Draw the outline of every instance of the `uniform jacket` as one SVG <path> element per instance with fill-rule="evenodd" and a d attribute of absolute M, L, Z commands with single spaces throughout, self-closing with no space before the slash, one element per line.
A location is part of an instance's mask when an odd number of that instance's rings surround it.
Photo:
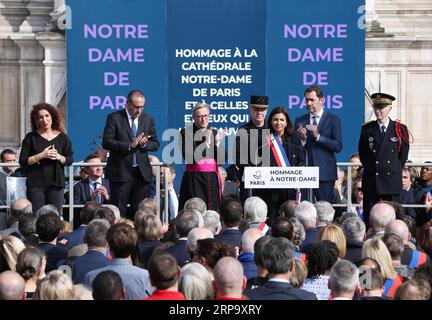
<path fill-rule="evenodd" d="M 383 138 L 379 125 L 377 121 L 372 121 L 367 123 L 362 126 L 358 147 L 361 162 L 364 169 L 362 179 L 362 188 L 364 192 L 381 195 L 390 194 L 400 194 L 402 187 L 402 170 L 408 157 L 409 149 L 409 144 L 402 140 L 401 149 L 398 153 L 398 139 L 395 129 L 395 122 L 390 119 L 388 127 Z M 408 135 L 406 126 L 401 125 L 401 130 Z"/>

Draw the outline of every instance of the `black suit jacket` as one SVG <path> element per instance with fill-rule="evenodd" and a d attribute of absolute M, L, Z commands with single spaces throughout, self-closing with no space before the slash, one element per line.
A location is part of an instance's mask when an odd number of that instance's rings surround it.
<path fill-rule="evenodd" d="M 67 254 L 68 252 L 66 250 L 59 246 L 53 245 L 55 244 L 44 242 L 42 242 L 38 244 L 38 249 L 39 249 L 44 253 L 45 253 L 47 257 L 46 268 L 46 273 L 47 273 L 58 268 L 58 263 L 63 260 L 67 259 Z"/>
<path fill-rule="evenodd" d="M 263 286 L 253 289 L 245 290 L 244 294 L 251 300 L 317 300 L 316 295 L 310 292 L 294 287 L 290 284 L 285 282 L 281 282 L 267 281 Z"/>
<path fill-rule="evenodd" d="M 235 229 L 224 229 L 226 230 L 222 230 L 219 234 L 215 235 L 215 239 L 217 240 L 224 245 L 227 245 L 235 247 L 240 247 L 240 242 L 242 237 L 242 233 L 239 230 Z"/>
<path fill-rule="evenodd" d="M 134 152 L 136 154 L 137 160 L 142 177 L 147 183 L 152 181 L 152 174 L 147 152 L 152 151 L 157 151 L 159 148 L 159 143 L 153 118 L 149 115 L 143 112 L 138 119 L 137 135 L 143 133 L 147 136 L 151 136 L 145 147 L 138 146 L 133 150 L 129 150 L 129 146 L 133 140 L 130 126 L 126 109 L 109 114 L 107 118 L 104 130 L 102 144 L 104 149 L 109 150 L 110 154 L 107 162 L 106 171 L 106 177 L 112 182 L 126 182 L 132 180 L 132 176 L 131 171 Z"/>
<path fill-rule="evenodd" d="M 85 179 L 85 180 L 79 182 L 74 185 L 74 204 L 85 204 L 86 202 L 91 200 L 91 195 L 89 183 L 89 179 Z M 102 185 L 106 188 L 111 200 L 111 195 L 110 184 L 108 179 L 102 178 Z M 102 203 L 107 204 L 111 203 L 110 200 L 105 200 L 102 196 Z"/>
<path fill-rule="evenodd" d="M 400 152 L 398 152 L 398 140 L 395 128 L 395 122 L 390 120 L 384 137 L 382 136 L 380 128 L 377 121 L 372 121 L 367 123 L 362 126 L 358 147 L 361 162 L 364 169 L 362 177 L 362 189 L 371 194 L 383 195 L 392 194 L 400 194 L 402 189 L 402 170 L 408 157 L 409 149 L 409 144 L 402 140 Z M 406 126 L 400 125 L 403 134 L 408 135 Z"/>

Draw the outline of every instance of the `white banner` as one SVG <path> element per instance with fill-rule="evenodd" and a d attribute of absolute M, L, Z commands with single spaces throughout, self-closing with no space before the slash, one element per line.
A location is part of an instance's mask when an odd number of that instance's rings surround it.
<path fill-rule="evenodd" d="M 319 167 L 245 167 L 244 176 L 245 188 L 252 189 L 277 189 L 294 188 L 315 189 L 319 188 Z"/>

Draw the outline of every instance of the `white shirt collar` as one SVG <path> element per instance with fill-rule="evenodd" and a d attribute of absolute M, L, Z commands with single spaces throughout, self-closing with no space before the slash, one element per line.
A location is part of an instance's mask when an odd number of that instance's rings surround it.
<path fill-rule="evenodd" d="M 322 110 L 316 114 L 309 113 L 310 117 L 311 120 L 313 116 L 315 116 L 319 119 L 321 119 L 324 112 L 324 109 L 320 109 Z"/>
<path fill-rule="evenodd" d="M 387 120 L 385 123 L 381 123 L 377 121 L 380 128 L 380 130 L 382 126 L 383 126 L 384 124 L 386 131 L 389 125 L 390 120 L 388 117 Z"/>
<path fill-rule="evenodd" d="M 289 285 L 290 281 L 289 280 L 280 278 L 271 278 L 267 281 L 272 282 L 288 283 Z"/>
<path fill-rule="evenodd" d="M 89 178 L 89 183 L 92 187 L 94 183 L 98 183 L 98 184 L 102 185 L 102 179 L 101 177 L 95 180 L 91 180 L 93 179 Z"/>

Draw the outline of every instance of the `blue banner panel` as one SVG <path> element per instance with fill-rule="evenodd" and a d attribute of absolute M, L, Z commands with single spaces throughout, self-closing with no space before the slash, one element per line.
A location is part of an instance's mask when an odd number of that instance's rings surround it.
<path fill-rule="evenodd" d="M 323 89 L 325 98 L 325 110 L 333 113 L 341 117 L 344 144 L 343 150 L 338 156 L 338 161 L 348 161 L 349 155 L 357 150 L 357 143 L 361 125 L 364 121 L 364 68 L 365 62 L 364 1 L 329 0 L 313 0 L 309 1 L 291 0 L 267 0 L 267 86 L 271 108 L 279 105 L 288 109 L 292 122 L 297 117 L 307 112 L 303 95 L 304 90 L 311 85 L 318 85 Z"/>
<path fill-rule="evenodd" d="M 68 133 L 73 143 L 75 161 L 80 161 L 88 154 L 95 151 L 101 144 L 101 138 L 107 114 L 125 107 L 125 98 L 129 91 L 136 89 L 143 91 L 146 96 L 145 112 L 151 114 L 155 119 L 158 135 L 162 134 L 162 130 L 166 127 L 166 58 L 166 1 L 130 0 L 126 1 L 110 0 L 94 0 L 90 1 L 68 0 L 67 5 L 71 8 L 72 20 L 71 29 L 67 30 L 67 57 L 68 65 L 67 72 L 68 90 L 67 99 Z"/>

